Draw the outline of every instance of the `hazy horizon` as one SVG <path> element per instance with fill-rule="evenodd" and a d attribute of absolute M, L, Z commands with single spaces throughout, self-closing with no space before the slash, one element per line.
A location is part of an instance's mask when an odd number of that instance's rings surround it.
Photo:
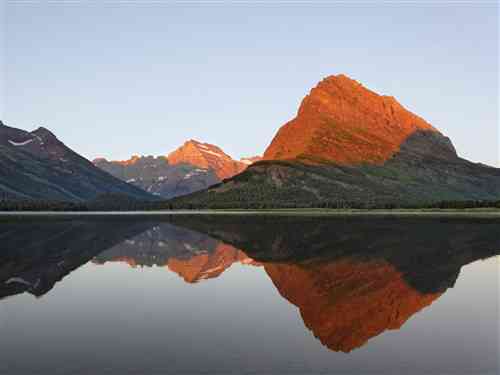
<path fill-rule="evenodd" d="M 143 2 L 66 3 L 6 1 L 0 11 L 3 20 L 0 64 L 4 73 L 0 80 L 0 117 L 7 125 L 31 130 L 39 126 L 46 126 L 71 148 L 89 159 L 100 157 L 116 160 L 127 159 L 132 155 L 166 155 L 191 138 L 217 145 L 234 158 L 262 154 L 279 128 L 294 117 L 302 99 L 320 80 L 329 75 L 344 73 L 375 92 L 393 96 L 408 109 L 422 117 L 451 138 L 461 157 L 498 166 L 498 2 L 490 1 L 461 4 L 446 2 L 438 4 L 353 3 L 271 4 L 218 3 L 214 4 Z"/>

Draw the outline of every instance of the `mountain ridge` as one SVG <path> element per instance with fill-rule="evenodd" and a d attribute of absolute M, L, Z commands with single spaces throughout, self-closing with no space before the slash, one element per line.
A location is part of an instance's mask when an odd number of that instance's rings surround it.
<path fill-rule="evenodd" d="M 93 199 L 102 194 L 119 193 L 141 200 L 149 200 L 154 197 L 143 191 L 121 181 L 96 167 L 89 161 L 69 148 L 46 128 L 40 127 L 30 132 L 5 125 L 0 121 L 0 192 L 4 199 L 28 199 L 74 201 L 80 202 Z"/>
<path fill-rule="evenodd" d="M 132 155 L 130 159 L 118 161 L 109 161 L 104 158 L 95 158 L 93 164 L 118 178 L 134 185 L 148 192 L 167 199 L 188 194 L 205 189 L 237 174 L 244 170 L 256 160 L 260 160 L 259 156 L 244 158 L 239 161 L 232 158 L 219 147 L 215 145 L 191 139 L 166 156 L 146 156 Z"/>

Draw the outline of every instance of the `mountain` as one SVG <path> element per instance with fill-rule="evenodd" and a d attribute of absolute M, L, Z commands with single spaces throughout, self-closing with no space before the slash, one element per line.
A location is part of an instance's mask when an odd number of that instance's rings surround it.
<path fill-rule="evenodd" d="M 189 140 L 183 144 L 180 148 L 169 154 L 168 159 L 170 163 L 175 164 L 183 163 L 193 165 L 200 168 L 210 169 L 214 171 L 218 178 L 221 180 L 231 177 L 241 172 L 246 168 L 247 164 L 239 161 L 234 160 L 221 149 L 217 146 L 206 143 L 202 143 L 195 140 Z"/>
<path fill-rule="evenodd" d="M 424 204 L 447 200 L 500 200 L 500 170 L 478 163 L 473 163 L 459 157 L 450 139 L 424 120 L 406 109 L 392 97 L 377 94 L 344 75 L 329 77 L 320 82 L 303 100 L 295 118 L 281 127 L 265 152 L 262 161 L 253 164 L 242 173 L 209 190 L 172 201 L 172 207 L 231 207 L 235 208 L 270 207 L 299 207 L 322 206 L 332 207 Z"/>
<path fill-rule="evenodd" d="M 201 190 L 220 182 L 213 170 L 207 169 L 184 163 L 174 165 L 169 163 L 168 159 L 162 156 L 158 157 L 149 156 L 145 157 L 134 156 L 130 160 L 124 161 L 111 161 L 101 158 L 93 160 L 94 165 L 103 170 L 120 179 L 136 186 L 146 191 L 164 198 L 169 198 L 191 193 L 195 191 Z"/>
<path fill-rule="evenodd" d="M 53 134 L 48 130 L 42 127 L 30 132 L 7 126 L 0 121 L 0 196 L 9 199 L 34 199 L 72 201 L 83 201 L 95 198 L 101 194 L 118 193 L 142 200 L 150 200 L 152 196 L 137 188 L 122 181 L 95 167 L 92 163 L 76 153 L 66 146 Z"/>
<path fill-rule="evenodd" d="M 449 157 L 457 155 L 450 141 L 424 120 L 405 109 L 392 97 L 379 95 L 367 89 L 357 82 L 344 75 L 338 75 L 322 80 L 304 99 L 295 118 L 280 128 L 264 155 L 265 160 L 292 160 L 296 159 L 317 160 L 345 165 L 368 164 L 382 165 L 400 150 L 401 145 L 415 132 L 424 132 L 443 146 L 443 151 L 449 153 Z"/>
<path fill-rule="evenodd" d="M 96 159 L 92 162 L 98 167 L 118 178 L 134 185 L 146 191 L 164 198 L 170 198 L 185 195 L 205 189 L 239 173 L 255 162 L 262 159 L 258 156 L 243 158 L 239 161 L 233 159 L 217 146 L 193 140 L 189 140 L 166 157 L 162 156 L 157 157 L 149 156 L 133 156 L 130 160 L 120 161 L 109 161 L 103 158 Z"/>

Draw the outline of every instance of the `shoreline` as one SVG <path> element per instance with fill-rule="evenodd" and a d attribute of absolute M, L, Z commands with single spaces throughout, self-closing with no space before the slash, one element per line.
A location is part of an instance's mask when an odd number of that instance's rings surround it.
<path fill-rule="evenodd" d="M 392 210 L 382 209 L 348 209 L 344 210 L 340 209 L 288 209 L 254 210 L 234 210 L 230 209 L 218 210 L 175 210 L 141 211 L 0 211 L 0 217 L 16 217 L 25 216 L 29 217 L 44 216 L 76 216 L 80 217 L 85 216 L 125 216 L 129 217 L 136 216 L 172 216 L 183 215 L 187 216 L 194 215 L 235 215 L 294 216 L 425 216 L 429 217 L 438 216 L 463 216 L 500 217 L 500 209 L 486 209 L 396 209 Z"/>

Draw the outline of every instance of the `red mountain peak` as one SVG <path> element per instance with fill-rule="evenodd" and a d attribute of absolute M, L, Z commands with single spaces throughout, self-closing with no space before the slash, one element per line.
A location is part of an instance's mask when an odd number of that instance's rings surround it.
<path fill-rule="evenodd" d="M 183 144 L 181 147 L 168 155 L 168 159 L 171 164 L 175 164 L 186 163 L 200 167 L 200 168 L 213 169 L 218 177 L 222 179 L 228 178 L 243 171 L 246 167 L 244 163 L 234 160 L 221 149 L 217 146 L 208 143 L 204 143 L 191 139 Z"/>
<path fill-rule="evenodd" d="M 437 130 L 421 118 L 407 110 L 392 97 L 378 94 L 366 88 L 358 82 L 341 74 L 323 79 L 303 100 L 295 118 L 280 128 L 264 155 L 264 159 L 278 160 L 304 158 L 311 160 L 325 161 L 341 164 L 360 164 L 365 163 L 382 164 L 398 151 L 401 145 L 410 135 L 419 130 L 437 132 Z"/>

